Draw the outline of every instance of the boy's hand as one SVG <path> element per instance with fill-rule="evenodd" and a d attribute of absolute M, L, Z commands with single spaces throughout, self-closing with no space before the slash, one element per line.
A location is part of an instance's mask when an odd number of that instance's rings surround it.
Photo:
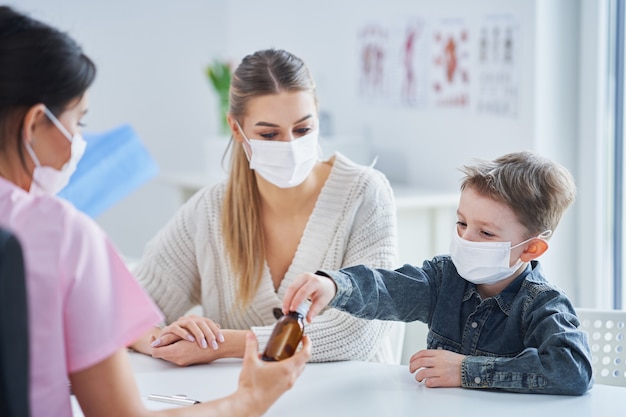
<path fill-rule="evenodd" d="M 428 350 L 421 350 L 414 354 L 410 359 L 410 373 L 417 371 L 414 378 L 419 382 L 425 381 L 426 387 L 461 387 L 461 366 L 463 359 L 467 356 L 445 350 L 439 350 L 432 349 Z"/>
<path fill-rule="evenodd" d="M 309 322 L 332 300 L 336 292 L 336 286 L 333 280 L 327 277 L 309 273 L 305 273 L 298 276 L 288 288 L 283 301 L 283 313 L 286 314 L 291 311 L 295 311 L 298 306 L 307 299 L 311 299 L 311 304 L 306 319 Z"/>

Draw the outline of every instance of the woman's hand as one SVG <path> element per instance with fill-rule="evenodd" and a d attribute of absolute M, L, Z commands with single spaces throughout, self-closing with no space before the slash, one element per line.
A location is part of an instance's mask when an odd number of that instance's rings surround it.
<path fill-rule="evenodd" d="M 209 363 L 217 359 L 231 357 L 239 358 L 243 357 L 245 350 L 245 336 L 248 331 L 225 329 L 220 331 L 225 333 L 224 342 L 219 344 L 219 349 L 208 349 L 200 347 L 196 342 L 192 342 L 186 339 L 179 339 L 172 343 L 161 345 L 151 348 L 151 355 L 156 358 L 166 360 L 180 366 L 186 366 L 201 363 Z"/>
<path fill-rule="evenodd" d="M 205 349 L 210 347 L 214 350 L 219 350 L 218 342 L 223 343 L 225 339 L 219 324 L 210 319 L 194 315 L 182 316 L 174 322 L 162 328 L 161 331 L 151 343 L 151 347 L 159 347 L 166 346 L 179 341 L 184 340 L 191 342 L 195 342 L 200 348 Z"/>
<path fill-rule="evenodd" d="M 461 369 L 462 361 L 466 356 L 451 351 L 435 349 L 417 351 L 410 359 L 410 373 L 417 371 L 414 378 L 419 382 L 425 381 L 426 387 L 460 387 L 462 382 L 461 377 Z"/>
<path fill-rule="evenodd" d="M 258 351 L 258 342 L 252 332 L 247 332 L 245 352 L 242 368 L 239 379 L 239 386 L 235 395 L 240 397 L 242 401 L 249 402 L 250 408 L 262 414 L 283 394 L 292 387 L 303 371 L 306 363 L 311 357 L 311 345 L 307 335 L 303 336 L 302 343 L 302 348 L 291 357 L 278 362 L 265 362 L 260 359 Z"/>
<path fill-rule="evenodd" d="M 333 280 L 325 276 L 316 275 L 311 273 L 305 273 L 296 277 L 294 281 L 287 289 L 283 302 L 283 313 L 286 314 L 291 311 L 295 311 L 298 306 L 307 299 L 311 300 L 311 305 L 306 318 L 309 323 L 314 317 L 332 300 L 336 293 L 336 286 Z"/>

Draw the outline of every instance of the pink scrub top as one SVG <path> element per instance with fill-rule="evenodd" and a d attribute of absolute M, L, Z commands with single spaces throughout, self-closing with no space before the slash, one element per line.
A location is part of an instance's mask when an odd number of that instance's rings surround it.
<path fill-rule="evenodd" d="M 162 320 L 162 314 L 126 267 L 118 252 L 98 225 L 88 217 L 60 198 L 43 195 L 33 196 L 0 176 L 0 226 L 8 229 L 16 235 L 21 244 L 24 257 L 28 304 L 30 348 L 30 402 L 32 416 L 72 416 L 68 375 L 97 364 L 133 341 Z"/>

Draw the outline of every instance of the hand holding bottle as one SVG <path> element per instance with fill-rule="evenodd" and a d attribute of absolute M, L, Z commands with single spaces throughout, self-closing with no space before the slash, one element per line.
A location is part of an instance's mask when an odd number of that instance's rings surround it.
<path fill-rule="evenodd" d="M 306 316 L 307 322 L 311 322 L 314 317 L 333 299 L 336 293 L 336 286 L 333 280 L 325 276 L 308 273 L 304 273 L 295 278 L 294 282 L 287 289 L 283 302 L 283 313 L 287 314 L 291 311 L 295 311 L 305 300 L 309 299 L 311 303 L 309 310 Z"/>
<path fill-rule="evenodd" d="M 309 310 L 309 305 L 306 300 L 297 307 L 294 312 L 293 310 L 279 318 L 274 328 L 261 358 L 266 361 L 279 361 L 291 357 L 296 351 L 304 334 L 304 318 Z"/>
<path fill-rule="evenodd" d="M 239 379 L 238 389 L 233 395 L 238 398 L 235 402 L 247 408 L 246 415 L 255 416 L 264 414 L 271 405 L 283 394 L 293 386 L 303 371 L 311 355 L 311 344 L 306 334 L 302 339 L 302 348 L 291 357 L 279 362 L 266 362 L 261 360 L 258 353 L 258 344 L 256 338 L 252 332 L 247 332 L 246 337 L 246 345 L 242 368 Z"/>

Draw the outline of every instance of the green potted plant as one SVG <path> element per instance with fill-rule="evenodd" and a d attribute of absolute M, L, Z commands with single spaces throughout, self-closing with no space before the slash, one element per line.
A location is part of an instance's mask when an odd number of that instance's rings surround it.
<path fill-rule="evenodd" d="M 231 67 L 228 62 L 215 59 L 211 64 L 206 67 L 206 75 L 212 85 L 218 96 L 219 101 L 220 133 L 227 135 L 230 133 L 230 129 L 228 125 L 226 116 L 229 108 L 229 91 L 231 80 Z"/>

